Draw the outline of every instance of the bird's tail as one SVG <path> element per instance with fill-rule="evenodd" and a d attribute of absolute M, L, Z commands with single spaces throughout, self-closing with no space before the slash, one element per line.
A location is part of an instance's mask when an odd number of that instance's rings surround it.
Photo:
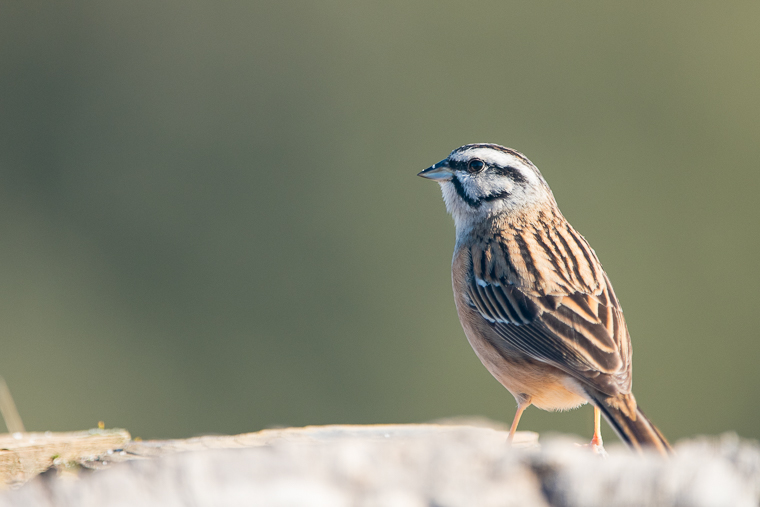
<path fill-rule="evenodd" d="M 654 450 L 663 455 L 668 455 L 673 453 L 672 447 L 658 429 L 645 415 L 638 406 L 632 394 L 611 396 L 596 391 L 589 393 L 595 406 L 599 408 L 605 418 L 623 441 L 631 448 L 640 452 L 647 448 Z"/>

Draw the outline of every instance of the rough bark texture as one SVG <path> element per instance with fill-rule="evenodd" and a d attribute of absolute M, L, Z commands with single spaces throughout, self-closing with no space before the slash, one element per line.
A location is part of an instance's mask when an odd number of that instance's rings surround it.
<path fill-rule="evenodd" d="M 53 467 L 22 486 L 0 493 L 0 507 L 37 506 L 223 506 L 498 506 L 756 506 L 760 497 L 760 449 L 756 443 L 742 441 L 732 434 L 678 443 L 675 457 L 667 461 L 655 455 L 636 456 L 617 446 L 610 448 L 606 460 L 564 438 L 554 438 L 536 445 L 537 434 L 520 433 L 518 447 L 507 447 L 505 432 L 486 427 L 431 425 L 333 426 L 282 429 L 235 436 L 213 436 L 171 441 L 135 442 L 124 439 L 126 431 L 94 431 L 89 438 L 122 438 L 116 446 L 93 453 L 96 446 L 82 447 L 88 454 L 64 462 L 62 453 Z M 87 439 L 84 431 L 67 446 L 72 449 Z M 47 437 L 71 440 L 71 434 L 52 435 Z M 0 436 L 0 450 L 8 442 Z"/>

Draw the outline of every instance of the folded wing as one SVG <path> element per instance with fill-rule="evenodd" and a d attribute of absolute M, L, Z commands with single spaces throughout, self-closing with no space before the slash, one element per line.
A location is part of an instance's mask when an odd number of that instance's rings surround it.
<path fill-rule="evenodd" d="M 609 281 L 593 251 L 582 236 L 563 221 L 564 225 L 540 229 L 524 228 L 501 238 L 471 248 L 472 271 L 467 290 L 470 303 L 488 323 L 501 341 L 496 345 L 524 353 L 534 359 L 554 365 L 606 394 L 612 395 L 630 392 L 630 340 L 622 312 Z"/>

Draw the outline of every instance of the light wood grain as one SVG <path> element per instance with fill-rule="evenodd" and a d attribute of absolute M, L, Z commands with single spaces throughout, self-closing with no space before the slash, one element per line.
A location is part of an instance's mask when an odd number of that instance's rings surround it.
<path fill-rule="evenodd" d="M 87 431 L 56 433 L 51 432 L 39 433 L 26 433 L 0 434 L 0 487 L 18 485 L 27 481 L 54 466 L 63 468 L 79 466 L 100 456 L 105 455 L 110 451 L 122 449 L 131 439 L 129 432 L 122 429 L 114 429 L 106 430 L 94 429 Z"/>

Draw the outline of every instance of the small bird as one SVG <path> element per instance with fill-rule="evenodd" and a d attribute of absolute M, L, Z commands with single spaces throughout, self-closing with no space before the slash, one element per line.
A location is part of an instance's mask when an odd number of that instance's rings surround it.
<path fill-rule="evenodd" d="M 518 407 L 508 436 L 511 443 L 523 411 L 530 405 L 549 411 L 573 409 L 589 402 L 594 406 L 594 433 L 591 445 L 596 452 L 603 452 L 599 414 L 603 415 L 622 440 L 633 449 L 651 448 L 666 456 L 672 452 L 670 444 L 639 408 L 632 392 L 632 352 L 629 333 L 621 309 L 610 282 L 593 249 L 562 215 L 548 185 L 535 165 L 518 151 L 495 144 L 469 144 L 456 149 L 446 158 L 417 174 L 440 184 L 445 204 L 455 223 L 456 241 L 452 264 L 452 283 L 458 315 L 468 340 L 484 366 L 515 397 Z"/>

